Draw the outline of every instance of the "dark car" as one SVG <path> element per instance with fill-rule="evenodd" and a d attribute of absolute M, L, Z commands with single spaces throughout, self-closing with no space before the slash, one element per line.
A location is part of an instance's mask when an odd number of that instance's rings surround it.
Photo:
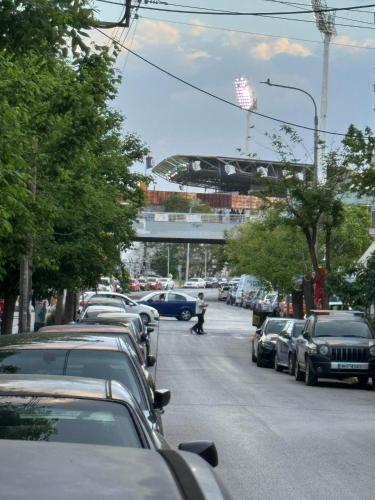
<path fill-rule="evenodd" d="M 235 304 L 237 288 L 238 288 L 238 284 L 232 284 L 231 286 L 230 284 L 230 289 L 226 300 L 226 304 L 233 305 Z"/>
<path fill-rule="evenodd" d="M 305 324 L 305 320 L 289 319 L 277 338 L 274 361 L 274 366 L 277 371 L 281 371 L 285 368 L 288 368 L 289 375 L 294 375 L 296 351 L 296 342 L 297 338 L 301 337 L 303 329 Z"/>
<path fill-rule="evenodd" d="M 206 279 L 205 277 L 206 284 L 206 288 L 217 288 L 221 285 L 219 285 L 219 280 L 215 277 L 207 277 Z"/>
<path fill-rule="evenodd" d="M 231 500 L 213 469 L 203 460 L 191 452 L 171 450 L 151 450 L 80 444 L 16 441 L 2 440 L 0 450 L 0 458 L 1 462 L 0 477 L 2 496 L 5 499 L 30 500 L 31 498 L 39 500 L 118 500 Z"/>
<path fill-rule="evenodd" d="M 129 391 L 121 384 L 112 380 L 101 380 L 78 377 L 66 377 L 39 375 L 0 375 L 0 439 L 80 443 L 132 448 L 141 448 L 157 450 L 169 450 L 170 446 L 161 434 L 147 425 L 143 413 Z M 218 461 L 216 447 L 212 442 L 200 441 L 178 445 L 183 449 L 203 455 L 211 465 L 216 466 Z M 62 477 L 65 471 L 60 470 Z M 32 494 L 31 498 L 39 498 Z"/>
<path fill-rule="evenodd" d="M 320 378 L 328 378 L 341 379 L 357 377 L 360 385 L 365 386 L 370 378 L 375 376 L 375 338 L 373 330 L 366 319 L 351 312 L 329 311 L 316 311 L 308 318 L 305 325 L 302 338 L 298 339 L 296 343 L 296 355 L 295 376 L 296 380 L 305 380 L 306 385 L 316 385 Z"/>
<path fill-rule="evenodd" d="M 0 373 L 43 374 L 117 380 L 129 389 L 135 399 L 140 406 L 151 428 L 162 432 L 162 426 L 161 415 L 170 398 L 170 392 L 166 390 L 158 390 L 152 391 L 146 379 L 143 369 L 134 358 L 125 342 L 118 337 L 93 335 L 59 334 L 54 333 L 42 334 L 7 336 L 0 340 Z"/>
<path fill-rule="evenodd" d="M 275 349 L 278 336 L 284 327 L 288 319 L 284 318 L 276 318 L 268 317 L 264 322 L 261 327 L 257 329 L 251 340 L 252 346 L 252 361 L 257 363 L 257 366 L 273 365 L 274 361 Z"/>

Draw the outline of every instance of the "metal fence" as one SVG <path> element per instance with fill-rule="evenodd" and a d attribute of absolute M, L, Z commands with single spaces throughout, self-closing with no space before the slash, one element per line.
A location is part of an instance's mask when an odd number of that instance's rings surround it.
<path fill-rule="evenodd" d="M 206 214 L 200 213 L 180 213 L 158 212 L 141 212 L 138 217 L 139 222 L 145 221 L 146 222 L 173 222 L 196 223 L 200 224 L 205 223 L 232 224 L 240 224 L 259 217 L 259 215 L 255 212 L 248 214 L 217 214 L 210 213 Z"/>

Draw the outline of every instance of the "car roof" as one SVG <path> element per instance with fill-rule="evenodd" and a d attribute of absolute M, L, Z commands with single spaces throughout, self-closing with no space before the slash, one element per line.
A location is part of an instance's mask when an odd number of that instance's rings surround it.
<path fill-rule="evenodd" d="M 132 406 L 136 404 L 132 395 L 119 381 L 80 377 L 50 375 L 32 374 L 0 374 L 0 396 L 12 395 L 17 396 L 37 395 L 41 397 L 56 397 L 77 398 L 107 400 L 116 400 L 123 401 Z"/>
<path fill-rule="evenodd" d="M 117 306 L 110 305 L 106 305 L 104 302 L 100 304 L 88 302 L 87 307 L 86 305 L 85 311 L 89 310 L 90 311 L 102 311 L 100 310 L 111 312 L 115 312 L 121 310 L 122 312 L 125 308 L 121 305 Z"/>
<path fill-rule="evenodd" d="M 1 440 L 0 457 L 2 464 L 0 471 L 0 478 L 3 497 L 21 500 L 29 500 L 32 491 L 32 497 L 41 500 L 50 500 L 51 496 L 56 500 L 80 499 L 85 500 L 113 500 L 130 498 L 136 500 L 176 500 L 180 499 L 189 500 L 196 499 L 198 494 L 202 499 L 214 498 L 218 500 L 230 499 L 217 483 L 213 472 L 203 460 L 190 453 L 171 450 L 162 453 L 152 450 L 122 447 L 83 444 Z M 168 461 L 162 457 L 168 455 Z"/>
<path fill-rule="evenodd" d="M 117 351 L 124 351 L 128 352 L 126 344 L 118 337 L 105 335 L 101 336 L 99 332 L 98 335 L 93 334 L 92 336 L 85 334 L 80 335 L 67 332 L 59 333 L 40 333 L 20 335 L 10 335 L 0 338 L 0 350 L 45 349 L 57 349 L 68 350 L 73 349 Z"/>
<path fill-rule="evenodd" d="M 75 323 L 76 324 L 60 325 L 54 325 L 43 327 L 37 332 L 42 334 L 53 333 L 90 333 L 94 334 L 99 333 L 99 334 L 103 333 L 120 334 L 126 333 L 129 331 L 127 327 L 123 326 L 102 324 Z"/>

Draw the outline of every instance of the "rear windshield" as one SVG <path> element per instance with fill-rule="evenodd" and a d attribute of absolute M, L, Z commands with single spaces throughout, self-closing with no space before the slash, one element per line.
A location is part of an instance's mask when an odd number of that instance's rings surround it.
<path fill-rule="evenodd" d="M 273 321 L 269 321 L 266 326 L 265 331 L 266 334 L 279 334 L 283 329 L 286 323 L 285 321 L 279 320 L 271 320 Z"/>
<path fill-rule="evenodd" d="M 140 439 L 128 409 L 122 404 L 106 401 L 85 400 L 64 398 L 57 399 L 34 397 L 0 397 L 0 439 L 80 443 L 130 447 L 137 448 L 142 447 Z"/>
<path fill-rule="evenodd" d="M 352 337 L 369 338 L 373 338 L 373 334 L 366 322 L 355 321 L 348 319 L 343 320 L 317 321 L 315 328 L 314 337 Z"/>
<path fill-rule="evenodd" d="M 62 375 L 116 380 L 126 386 L 143 409 L 145 409 L 145 404 L 138 381 L 137 376 L 134 372 L 130 362 L 126 355 L 120 352 L 111 351 L 89 350 L 75 349 L 69 350 L 61 349 L 57 350 L 41 349 L 27 349 L 29 350 L 7 351 L 0 351 L 0 373 L 35 374 Z"/>

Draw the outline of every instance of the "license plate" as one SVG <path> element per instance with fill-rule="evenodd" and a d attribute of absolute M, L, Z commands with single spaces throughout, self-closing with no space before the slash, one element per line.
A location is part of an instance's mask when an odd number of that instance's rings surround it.
<path fill-rule="evenodd" d="M 331 362 L 331 368 L 334 369 L 341 369 L 364 370 L 368 370 L 368 363 L 361 363 L 341 362 Z"/>

